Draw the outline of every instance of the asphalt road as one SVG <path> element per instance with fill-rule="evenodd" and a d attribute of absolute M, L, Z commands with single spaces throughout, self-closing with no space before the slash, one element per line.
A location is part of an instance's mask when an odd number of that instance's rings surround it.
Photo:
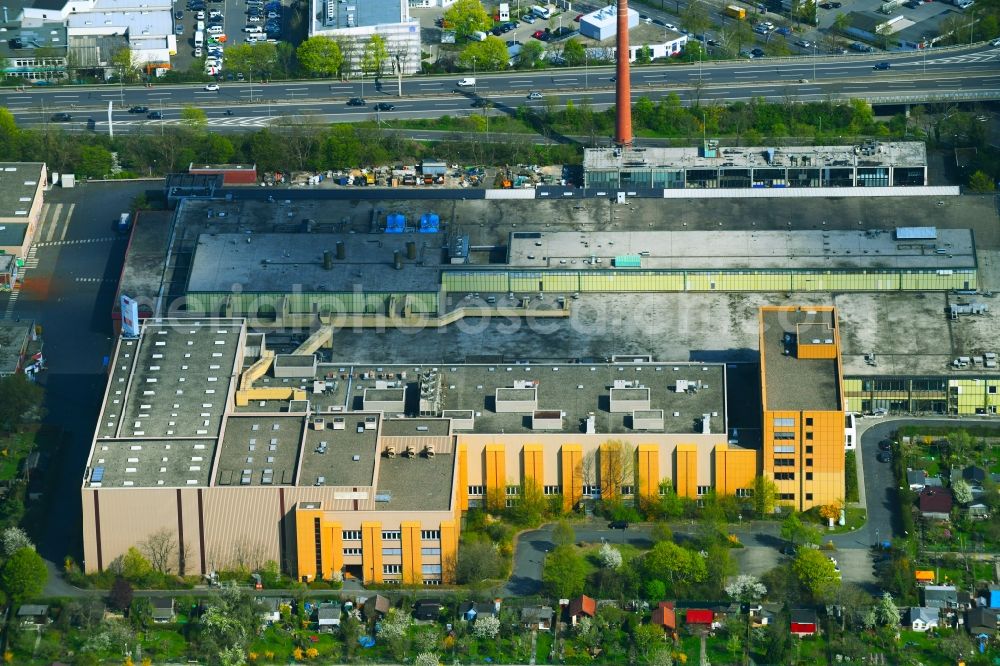
<path fill-rule="evenodd" d="M 45 387 L 46 424 L 63 431 L 61 450 L 49 459 L 45 472 L 50 489 L 35 508 L 43 519 L 31 533 L 52 571 L 61 569 L 64 555 L 71 554 L 78 559 L 82 550 L 80 530 L 80 486 L 106 381 L 101 361 L 110 348 L 112 303 L 124 256 L 127 238 L 114 232 L 114 222 L 120 212 L 127 211 L 132 198 L 152 185 L 144 183 L 78 184 L 76 189 L 66 190 L 56 187 L 46 193 L 41 223 L 32 252 L 28 255 L 24 282 L 16 297 L 6 293 L 0 300 L 0 309 L 8 319 L 33 320 L 42 326 L 48 370 L 38 378 Z M 48 590 L 60 594 L 69 586 L 56 579 Z"/>
<path fill-rule="evenodd" d="M 9 107 L 21 126 L 45 125 L 55 112 L 71 113 L 72 121 L 57 124 L 67 130 L 85 131 L 87 118 L 95 119 L 97 131 L 107 131 L 107 104 L 113 104 L 112 119 L 119 131 L 179 122 L 182 108 L 192 105 L 206 110 L 213 131 L 250 130 L 269 125 L 280 117 L 319 122 L 348 122 L 366 119 L 418 118 L 484 112 L 472 106 L 478 98 L 486 98 L 494 107 L 489 113 L 509 113 L 523 105 L 544 108 L 549 99 L 529 101 L 526 94 L 537 90 L 557 104 L 590 102 L 595 108 L 606 108 L 615 102 L 611 67 L 477 75 L 477 86 L 457 88 L 459 76 L 404 78 L 400 98 L 395 80 L 357 82 L 301 81 L 259 84 L 227 82 L 214 92 L 196 84 L 144 87 L 41 87 L 0 91 L 0 105 Z M 1000 99 L 1000 47 L 978 46 L 916 53 L 806 57 L 643 67 L 632 70 L 633 98 L 645 96 L 657 100 L 675 91 L 686 101 L 733 101 L 757 99 L 813 101 L 830 98 L 935 99 L 961 93 Z M 126 111 L 135 104 L 162 111 L 163 121 L 152 121 Z M 394 111 L 375 114 L 374 102 L 387 101 L 395 105 Z M 346 106 L 347 97 L 362 96 L 369 102 L 365 107 Z M 884 60 L 893 63 L 889 71 L 874 71 L 874 64 Z"/>
<path fill-rule="evenodd" d="M 890 419 L 867 426 L 860 438 L 860 451 L 864 468 L 864 479 L 868 516 L 868 523 L 858 534 L 859 540 L 862 536 L 870 545 L 902 535 L 896 509 L 897 505 L 896 488 L 890 464 L 881 463 L 876 460 L 878 442 L 883 439 L 890 438 L 897 429 L 905 426 L 916 425 L 958 427 L 967 426 L 986 427 L 1000 430 L 1000 423 L 985 419 Z"/>

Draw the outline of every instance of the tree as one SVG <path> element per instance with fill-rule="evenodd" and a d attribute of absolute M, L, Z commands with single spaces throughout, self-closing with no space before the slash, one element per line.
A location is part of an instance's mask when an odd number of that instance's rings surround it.
<path fill-rule="evenodd" d="M 443 22 L 454 30 L 457 37 L 461 39 L 468 38 L 474 31 L 485 31 L 490 28 L 492 21 L 482 4 L 481 0 L 457 0 L 443 13 Z"/>
<path fill-rule="evenodd" d="M 79 176 L 95 178 L 103 178 L 110 174 L 113 164 L 113 159 L 110 151 L 102 146 L 97 145 L 91 146 L 85 145 L 80 147 L 80 153 L 76 171 Z"/>
<path fill-rule="evenodd" d="M 602 564 L 605 568 L 618 569 L 622 566 L 623 562 L 622 554 L 620 550 L 608 543 L 604 543 L 601 548 L 598 556 Z"/>
<path fill-rule="evenodd" d="M 44 560 L 37 554 L 33 548 L 24 547 L 14 552 L 7 560 L 0 571 L 0 585 L 11 601 L 17 602 L 37 596 L 42 592 L 47 581 L 48 573 Z"/>
<path fill-rule="evenodd" d="M 152 603 L 148 597 L 138 597 L 133 599 L 128 609 L 128 620 L 136 630 L 140 631 L 149 627 L 152 623 L 153 619 L 152 615 L 153 611 Z"/>
<path fill-rule="evenodd" d="M 132 82 L 138 79 L 140 68 L 140 63 L 132 51 L 127 45 L 112 52 L 110 56 L 110 65 L 124 82 Z"/>
<path fill-rule="evenodd" d="M 455 573 L 457 581 L 462 584 L 479 585 L 486 581 L 499 578 L 502 574 L 502 561 L 495 545 L 485 541 L 463 541 L 459 549 Z"/>
<path fill-rule="evenodd" d="M 840 585 L 840 575 L 836 570 L 833 561 L 825 554 L 818 550 L 806 548 L 800 548 L 793 563 L 793 570 L 804 588 L 815 601 L 822 601 L 830 597 Z"/>
<path fill-rule="evenodd" d="M 553 543 L 557 546 L 563 546 L 572 545 L 575 541 L 575 532 L 571 524 L 564 519 L 559 521 L 553 529 L 553 533 L 552 537 Z"/>
<path fill-rule="evenodd" d="M 586 566 L 582 558 L 571 545 L 563 545 L 557 547 L 546 556 L 542 578 L 551 595 L 560 598 L 569 598 L 582 594 L 586 575 Z"/>
<path fill-rule="evenodd" d="M 654 543 L 665 541 L 673 541 L 673 532 L 667 524 L 662 522 L 656 522 L 651 529 L 650 537 Z"/>
<path fill-rule="evenodd" d="M 22 373 L 16 373 L 0 378 L 0 429 L 6 432 L 13 432 L 24 424 L 40 420 L 43 414 L 42 406 L 43 390 L 38 384 L 27 379 L 26 375 Z"/>
<path fill-rule="evenodd" d="M 141 583 L 147 579 L 152 572 L 152 567 L 149 562 L 136 547 L 130 547 L 124 555 L 120 556 L 120 575 L 129 581 Z"/>
<path fill-rule="evenodd" d="M 35 549 L 35 547 L 25 531 L 19 527 L 13 526 L 5 529 L 0 538 L 0 543 L 2 543 L 3 554 L 8 557 L 12 556 L 16 552 L 24 548 Z"/>
<path fill-rule="evenodd" d="M 139 544 L 140 550 L 148 560 L 152 568 L 159 573 L 164 574 L 169 573 L 172 559 L 178 548 L 174 530 L 164 527 L 151 534 L 147 539 Z"/>
<path fill-rule="evenodd" d="M 109 601 L 112 608 L 120 611 L 124 611 L 130 607 L 133 599 L 133 587 L 127 580 L 121 577 L 117 577 L 112 585 L 109 594 Z"/>
<path fill-rule="evenodd" d="M 260 77 L 267 77 L 277 64 L 278 54 L 276 46 L 265 42 L 260 42 L 253 44 L 242 44 L 229 46 L 224 50 L 223 60 L 226 69 L 232 71 L 246 73 L 252 78 L 255 73 Z"/>
<path fill-rule="evenodd" d="M 602 499 L 614 501 L 620 498 L 622 486 L 634 484 L 635 478 L 635 446 L 621 440 L 610 440 L 603 443 L 599 448 L 600 480 Z"/>
<path fill-rule="evenodd" d="M 699 583 L 705 581 L 708 574 L 705 559 L 698 553 L 684 548 L 672 542 L 659 542 L 643 558 L 643 568 L 648 577 L 664 581 L 672 585 L 677 582 L 692 583 Z"/>
<path fill-rule="evenodd" d="M 473 627 L 473 633 L 478 638 L 491 640 L 496 639 L 499 634 L 500 628 L 500 621 L 498 617 L 494 615 L 483 615 L 476 618 Z"/>
<path fill-rule="evenodd" d="M 753 500 L 754 510 L 760 518 L 773 514 L 776 505 L 777 493 L 777 486 L 771 479 L 765 476 L 759 476 L 754 479 L 753 486 Z"/>
<path fill-rule="evenodd" d="M 463 67 L 480 71 L 498 71 L 508 68 L 509 54 L 506 44 L 498 37 L 492 35 L 483 41 L 470 43 L 463 49 L 459 57 L 459 64 Z"/>
<path fill-rule="evenodd" d="M 819 510 L 820 516 L 829 522 L 832 527 L 833 522 L 839 519 L 843 505 L 841 501 L 837 500 L 829 504 L 822 505 Z"/>
<path fill-rule="evenodd" d="M 537 65 L 541 63 L 545 52 L 542 42 L 532 39 L 522 45 L 521 51 L 517 55 L 517 67 L 523 69 L 533 68 Z"/>
<path fill-rule="evenodd" d="M 895 604 L 892 596 L 887 590 L 874 606 L 874 612 L 876 621 L 881 625 L 894 629 L 898 629 L 901 621 L 901 616 L 899 610 Z"/>
<path fill-rule="evenodd" d="M 695 2 L 690 2 L 682 11 L 680 17 L 682 26 L 690 33 L 696 35 L 700 35 L 704 33 L 711 24 L 711 20 L 708 15 L 705 4 L 699 0 Z"/>
<path fill-rule="evenodd" d="M 181 122 L 186 126 L 194 130 L 204 130 L 207 126 L 207 114 L 203 109 L 192 106 L 185 106 L 181 111 Z"/>
<path fill-rule="evenodd" d="M 792 513 L 782 522 L 781 529 L 781 536 L 795 546 L 802 544 L 818 544 L 821 539 L 821 534 L 819 530 L 816 526 L 802 522 L 800 513 Z"/>
<path fill-rule="evenodd" d="M 567 65 L 572 66 L 578 66 L 584 64 L 586 57 L 586 50 L 582 42 L 575 39 L 571 39 L 565 43 L 562 55 Z"/>
<path fill-rule="evenodd" d="M 381 75 L 389 58 L 389 55 L 385 40 L 380 34 L 374 33 L 365 44 L 362 56 L 362 71 L 367 75 L 371 75 L 378 79 Z"/>
<path fill-rule="evenodd" d="M 417 655 L 414 662 L 414 666 L 440 666 L 440 659 L 438 655 L 432 652 L 424 652 Z"/>
<path fill-rule="evenodd" d="M 747 574 L 741 574 L 724 588 L 727 595 L 736 600 L 742 603 L 750 603 L 761 599 L 766 595 L 767 590 L 764 584 L 755 576 Z"/>
<path fill-rule="evenodd" d="M 993 179 L 982 170 L 976 170 L 970 177 L 968 187 L 969 192 L 988 194 L 993 193 L 996 189 L 996 185 Z"/>
<path fill-rule="evenodd" d="M 973 499 L 972 487 L 963 479 L 959 479 L 952 485 L 952 489 L 955 501 L 962 505 L 971 503 Z"/>
<path fill-rule="evenodd" d="M 832 26 L 840 34 L 846 34 L 851 25 L 851 21 L 848 15 L 843 13 L 838 13 L 834 18 Z"/>
<path fill-rule="evenodd" d="M 335 76 L 340 72 L 344 62 L 343 54 L 337 41 L 328 36 L 316 35 L 302 42 L 296 50 L 296 57 L 301 67 L 311 74 L 327 77 Z"/>

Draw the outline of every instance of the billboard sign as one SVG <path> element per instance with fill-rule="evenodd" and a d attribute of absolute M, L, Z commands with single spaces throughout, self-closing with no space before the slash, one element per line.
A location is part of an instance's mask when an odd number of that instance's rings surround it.
<path fill-rule="evenodd" d="M 139 326 L 138 305 L 136 301 L 126 295 L 122 294 L 120 299 L 120 303 L 122 330 L 123 337 L 130 338 L 135 338 L 139 337 Z"/>

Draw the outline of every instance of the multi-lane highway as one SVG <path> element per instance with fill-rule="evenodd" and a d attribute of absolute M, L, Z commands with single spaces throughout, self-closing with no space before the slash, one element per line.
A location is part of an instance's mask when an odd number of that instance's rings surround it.
<path fill-rule="evenodd" d="M 436 117 L 483 111 L 472 106 L 480 98 L 487 99 L 496 114 L 525 105 L 543 108 L 551 97 L 558 104 L 589 101 L 596 109 L 614 104 L 613 69 L 605 67 L 477 75 L 475 87 L 457 87 L 459 77 L 411 77 L 402 81 L 402 96 L 395 80 L 355 82 L 305 81 L 267 83 L 225 82 L 218 91 L 209 91 L 199 84 L 123 87 L 45 87 L 0 91 L 0 104 L 9 107 L 22 127 L 50 123 L 54 113 L 70 113 L 71 121 L 56 123 L 70 130 L 86 130 L 91 117 L 96 131 L 107 131 L 107 104 L 112 103 L 112 118 L 116 128 L 126 132 L 131 127 L 177 123 L 185 105 L 205 109 L 210 127 L 218 131 L 256 129 L 290 117 L 318 122 L 345 122 L 376 118 L 375 102 L 393 103 L 393 110 L 379 113 L 379 119 Z M 966 99 L 1000 100 L 1000 48 L 986 44 L 921 53 L 829 56 L 776 59 L 761 59 L 633 68 L 633 98 L 644 96 L 657 100 L 676 92 L 683 101 L 736 101 L 754 98 L 806 101 L 829 99 L 863 98 L 879 102 L 912 102 Z M 128 108 L 137 104 L 162 113 L 163 120 L 148 120 L 144 114 L 128 114 Z M 349 97 L 365 97 L 367 106 L 347 106 Z M 527 100 L 530 91 L 541 92 L 542 100 Z M 878 62 L 891 62 L 889 70 L 873 69 Z"/>

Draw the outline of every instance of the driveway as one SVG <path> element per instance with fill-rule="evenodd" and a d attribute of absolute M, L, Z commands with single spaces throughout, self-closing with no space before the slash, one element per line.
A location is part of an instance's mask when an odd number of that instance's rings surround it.
<path fill-rule="evenodd" d="M 853 547 L 847 544 L 853 542 L 855 547 L 867 546 L 902 535 L 899 521 L 897 491 L 890 464 L 880 463 L 876 460 L 878 441 L 889 438 L 902 426 L 926 426 L 959 428 L 965 426 L 987 427 L 1000 430 L 1000 421 L 985 419 L 902 419 L 870 420 L 859 422 L 863 429 L 860 435 L 859 446 L 864 472 L 864 482 L 868 516 L 867 524 L 855 534 L 834 539 L 839 548 Z"/>

